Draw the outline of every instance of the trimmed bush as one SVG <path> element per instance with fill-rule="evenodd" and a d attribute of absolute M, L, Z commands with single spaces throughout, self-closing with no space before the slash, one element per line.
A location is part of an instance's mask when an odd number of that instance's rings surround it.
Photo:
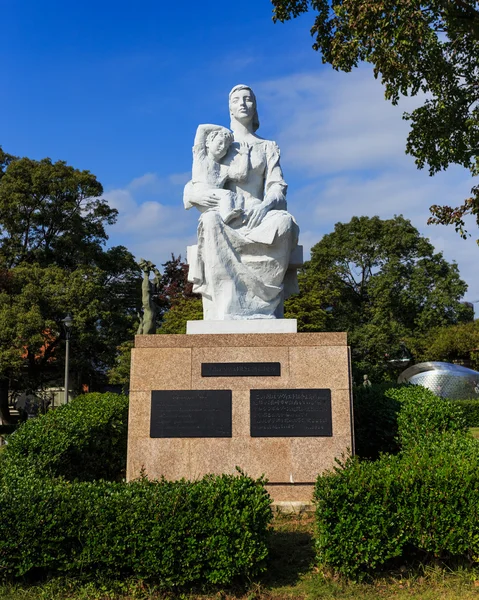
<path fill-rule="evenodd" d="M 266 535 L 272 515 L 269 497 L 261 480 L 255 481 L 245 476 L 208 476 L 196 482 L 181 481 L 177 482 L 139 480 L 131 483 L 95 482 L 70 483 L 59 479 L 41 479 L 32 471 L 20 476 L 11 474 L 0 483 L 0 571 L 6 579 L 34 575 L 51 574 L 124 576 L 133 574 L 138 577 L 157 581 L 166 589 L 194 583 L 227 584 L 237 577 L 246 578 L 262 572 L 267 554 Z"/>
<path fill-rule="evenodd" d="M 387 391 L 387 395 L 401 403 L 398 418 L 398 437 L 402 450 L 395 456 L 383 455 L 376 462 L 362 461 L 352 457 L 333 471 L 319 476 L 315 489 L 317 532 L 316 544 L 319 562 L 351 578 L 360 579 L 398 556 L 403 561 L 419 556 L 424 560 L 429 556 L 447 558 L 455 555 L 478 561 L 479 553 L 479 443 L 468 434 L 463 413 L 456 403 L 437 397 L 427 389 L 417 386 L 408 386 Z"/>
<path fill-rule="evenodd" d="M 400 401 L 386 395 L 386 391 L 398 385 L 393 383 L 380 383 L 369 387 L 359 386 L 353 388 L 354 412 L 355 452 L 360 458 L 377 459 L 381 453 L 396 453 L 399 449 L 397 439 L 397 416 L 400 405 Z"/>
<path fill-rule="evenodd" d="M 385 393 L 390 397 L 400 402 L 401 407 L 397 417 L 398 431 L 398 440 L 402 449 L 409 448 L 423 442 L 425 438 L 432 435 L 439 436 L 448 431 L 463 432 L 467 430 L 466 420 L 459 406 L 453 401 L 436 396 L 433 392 L 421 386 L 409 386 L 390 390 Z"/>
<path fill-rule="evenodd" d="M 445 558 L 458 555 L 477 561 L 479 554 L 479 443 L 461 434 L 448 433 L 439 438 L 429 438 L 428 443 L 411 447 L 408 451 L 396 456 L 384 456 L 374 463 L 352 459 L 340 470 L 319 477 L 315 489 L 317 532 L 316 548 L 320 564 L 330 567 L 348 577 L 359 579 L 398 556 L 402 561 L 421 556 L 422 561 L 431 556 Z"/>
<path fill-rule="evenodd" d="M 460 407 L 463 413 L 468 427 L 479 427 L 479 399 L 471 399 L 467 400 L 455 400 L 453 403 Z"/>
<path fill-rule="evenodd" d="M 72 481 L 90 481 L 98 479 L 119 480 L 124 476 L 126 465 L 126 456 L 128 409 L 128 397 L 111 393 L 93 393 L 80 396 L 69 403 L 24 423 L 9 437 L 2 462 L 2 471 L 14 469 L 20 471 L 33 470 L 41 476 L 62 477 Z"/>

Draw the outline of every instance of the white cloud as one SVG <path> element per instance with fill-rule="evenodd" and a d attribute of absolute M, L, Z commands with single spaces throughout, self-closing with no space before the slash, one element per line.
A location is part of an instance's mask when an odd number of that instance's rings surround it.
<path fill-rule="evenodd" d="M 348 74 L 332 72 L 317 74 L 299 74 L 259 84 L 259 94 L 264 98 L 276 124 L 278 141 L 282 148 L 284 163 L 309 175 L 361 170 L 371 168 L 387 167 L 391 162 L 400 158 L 404 161 L 404 147 L 409 125 L 400 118 L 403 111 L 414 106 L 419 101 L 409 99 L 397 108 L 384 100 L 382 86 L 374 79 L 369 69 L 363 68 Z"/>
<path fill-rule="evenodd" d="M 153 173 L 147 173 L 143 175 L 132 180 L 128 186 L 128 190 L 147 190 L 151 192 L 157 192 L 161 191 L 162 187 L 162 183 L 160 179 L 157 174 Z"/>
<path fill-rule="evenodd" d="M 114 189 L 106 192 L 103 196 L 111 206 L 117 209 L 119 213 L 117 223 L 110 229 L 110 241 L 112 245 L 123 244 L 138 258 L 146 258 L 159 265 L 169 259 L 172 254 L 186 256 L 186 246 L 195 242 L 195 236 L 197 216 L 184 210 L 182 199 L 183 189 L 186 177 L 185 173 L 173 174 L 163 178 L 154 173 L 147 173 L 132 180 L 126 187 Z"/>

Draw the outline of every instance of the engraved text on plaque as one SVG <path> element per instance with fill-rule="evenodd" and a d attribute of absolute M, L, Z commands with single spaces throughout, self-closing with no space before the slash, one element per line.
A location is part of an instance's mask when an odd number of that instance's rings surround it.
<path fill-rule="evenodd" d="M 203 438 L 232 437 L 232 392 L 228 390 L 163 390 L 161 391 L 152 391 L 150 431 L 150 438 Z"/>
<path fill-rule="evenodd" d="M 304 437 L 321 436 L 328 437 L 332 436 L 331 389 L 263 389 L 250 391 L 250 436 L 255 437 Z"/>

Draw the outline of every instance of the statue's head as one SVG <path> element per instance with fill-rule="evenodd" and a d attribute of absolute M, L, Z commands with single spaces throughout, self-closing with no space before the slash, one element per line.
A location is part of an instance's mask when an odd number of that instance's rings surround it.
<path fill-rule="evenodd" d="M 256 97 L 250 87 L 242 84 L 238 84 L 232 89 L 229 95 L 229 108 L 231 120 L 231 128 L 233 129 L 234 120 L 244 124 L 251 124 L 252 131 L 255 132 L 259 127 L 259 119 L 257 109 Z"/>
<path fill-rule="evenodd" d="M 220 129 L 215 129 L 208 134 L 205 144 L 207 149 L 211 153 L 215 160 L 219 160 L 225 156 L 233 140 L 233 134 L 225 128 Z"/>

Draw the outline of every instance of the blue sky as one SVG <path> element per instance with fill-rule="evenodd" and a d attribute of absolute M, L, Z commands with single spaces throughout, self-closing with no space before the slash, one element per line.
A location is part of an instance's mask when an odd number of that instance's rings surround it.
<path fill-rule="evenodd" d="M 400 116 L 419 102 L 410 98 L 393 107 L 383 99 L 383 90 L 365 65 L 350 74 L 338 73 L 321 64 L 320 56 L 311 50 L 309 31 L 312 14 L 286 24 L 272 24 L 270 0 L 244 0 L 240 3 L 213 0 L 173 2 L 111 2 L 106 0 L 74 2 L 18 0 L 0 6 L 3 55 L 0 85 L 0 143 L 7 152 L 39 159 L 47 156 L 93 172 L 103 184 L 107 200 L 120 211 L 118 223 L 109 230 L 111 244 L 125 244 L 137 257 L 145 257 L 160 265 L 173 253 L 185 255 L 186 246 L 195 241 L 197 215 L 182 208 L 182 188 L 189 177 L 193 139 L 198 123 L 228 124 L 227 92 L 237 83 L 250 84 L 257 95 L 262 137 L 276 140 L 281 147 L 283 172 L 289 185 L 288 204 L 301 229 L 301 241 L 306 251 L 339 221 L 346 222 L 354 215 L 389 217 L 403 213 L 450 261 L 455 260 L 469 287 L 466 299 L 479 301 L 477 227 L 471 222 L 472 239 L 463 242 L 451 228 L 426 226 L 429 205 L 458 202 L 468 195 L 472 182 L 467 171 L 455 167 L 433 178 L 416 169 L 413 158 L 403 154 L 408 126 Z"/>

